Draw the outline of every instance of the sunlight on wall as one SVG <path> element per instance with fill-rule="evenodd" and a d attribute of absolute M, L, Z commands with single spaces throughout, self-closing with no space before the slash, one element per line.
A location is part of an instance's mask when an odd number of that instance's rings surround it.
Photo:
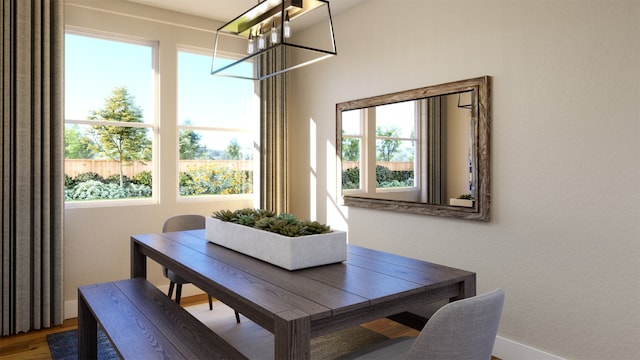
<path fill-rule="evenodd" d="M 309 120 L 309 169 L 310 173 L 309 178 L 309 194 L 317 194 L 317 149 L 316 144 L 317 132 L 315 120 L 311 117 Z M 317 219 L 317 197 L 313 196 L 310 196 L 309 213 L 310 219 Z"/>
<path fill-rule="evenodd" d="M 340 205 L 342 204 L 341 191 L 341 161 L 337 153 L 336 146 L 332 142 L 332 140 L 327 140 L 326 145 L 326 167 L 328 175 L 326 181 L 326 197 L 325 201 L 326 205 L 326 211 L 327 223 L 331 225 L 332 228 L 347 231 L 348 208 Z M 335 172 L 330 170 L 335 168 Z"/>

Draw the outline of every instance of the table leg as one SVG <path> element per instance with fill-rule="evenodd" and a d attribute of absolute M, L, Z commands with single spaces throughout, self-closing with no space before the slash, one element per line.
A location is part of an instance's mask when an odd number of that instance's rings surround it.
<path fill-rule="evenodd" d="M 310 359 L 310 338 L 311 333 L 310 324 L 310 319 L 308 315 L 297 310 L 291 310 L 286 312 L 277 314 L 274 333 L 275 343 L 275 359 L 284 359 L 297 360 Z"/>
<path fill-rule="evenodd" d="M 140 245 L 131 237 L 131 278 L 141 277 L 146 279 L 147 273 L 147 257 L 140 252 Z"/>
<path fill-rule="evenodd" d="M 467 298 L 472 297 L 476 295 L 476 274 L 474 273 L 466 276 L 464 280 L 459 284 L 459 292 L 458 296 L 450 299 L 450 302 Z"/>
<path fill-rule="evenodd" d="M 474 273 L 466 277 L 464 282 L 463 289 L 464 292 L 463 297 L 465 298 L 472 297 L 476 295 L 476 274 Z"/>
<path fill-rule="evenodd" d="M 87 305 L 82 295 L 78 292 L 78 348 L 77 346 L 78 354 L 78 359 L 97 359 L 97 322 Z"/>

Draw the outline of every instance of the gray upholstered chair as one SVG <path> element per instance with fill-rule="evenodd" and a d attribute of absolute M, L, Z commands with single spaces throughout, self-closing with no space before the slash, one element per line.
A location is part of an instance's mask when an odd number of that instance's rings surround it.
<path fill-rule="evenodd" d="M 490 360 L 500 321 L 505 296 L 503 289 L 497 289 L 488 293 L 450 303 L 444 306 L 433 315 L 416 338 L 404 337 L 389 340 L 346 355 L 339 359 L 343 360 L 350 359 L 418 359 L 441 360 Z"/>
<path fill-rule="evenodd" d="M 179 215 L 173 216 L 165 220 L 162 228 L 162 232 L 169 232 L 200 229 L 204 229 L 205 227 L 206 220 L 204 216 L 200 215 L 184 214 L 186 215 Z M 179 305 L 181 297 L 182 285 L 190 283 L 190 282 L 179 276 L 169 269 L 163 266 L 163 273 L 170 281 L 168 293 L 168 297 L 172 298 L 174 288 L 175 286 L 176 294 L 175 300 Z M 212 311 L 212 296 L 208 294 L 209 307 Z M 240 323 L 239 313 L 235 310 L 236 321 Z"/>

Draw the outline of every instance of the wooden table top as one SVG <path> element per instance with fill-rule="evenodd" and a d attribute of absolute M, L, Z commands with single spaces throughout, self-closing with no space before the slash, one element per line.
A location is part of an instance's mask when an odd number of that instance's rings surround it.
<path fill-rule="evenodd" d="M 238 311 L 263 327 L 277 335 L 278 321 L 296 321 L 302 318 L 309 322 L 309 338 L 321 335 L 372 320 L 400 313 L 416 306 L 444 299 L 454 300 L 475 295 L 475 273 L 353 245 L 348 245 L 346 262 L 292 271 L 287 270 L 208 242 L 202 229 L 170 233 L 134 235 L 132 239 L 132 277 L 146 276 L 146 257 L 150 257 Z"/>

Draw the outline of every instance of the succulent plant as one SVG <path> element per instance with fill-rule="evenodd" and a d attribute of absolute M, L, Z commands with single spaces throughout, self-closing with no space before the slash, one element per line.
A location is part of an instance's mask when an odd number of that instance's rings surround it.
<path fill-rule="evenodd" d="M 298 222 L 297 218 L 293 215 L 288 213 L 282 213 L 276 217 L 279 218 L 277 219 L 284 220 L 290 224 L 294 224 Z"/>
<path fill-rule="evenodd" d="M 302 224 L 303 224 L 305 228 L 304 230 L 309 234 L 318 234 L 327 233 L 331 231 L 330 227 L 327 225 L 322 224 L 316 221 L 310 222 L 312 221 L 303 221 Z"/>
<path fill-rule="evenodd" d="M 275 217 L 276 215 L 277 214 L 273 211 L 268 209 L 256 209 L 255 212 L 256 215 L 261 218 L 268 217 Z"/>
<path fill-rule="evenodd" d="M 222 221 L 226 221 L 227 222 L 231 221 L 234 217 L 234 213 L 232 211 L 228 210 L 221 210 L 213 213 L 213 217 Z"/>
<path fill-rule="evenodd" d="M 253 227 L 256 221 L 256 219 L 255 215 L 251 214 L 238 214 L 233 220 L 232 218 L 232 222 L 242 225 L 249 226 Z"/>
<path fill-rule="evenodd" d="M 294 237 L 317 234 L 329 233 L 331 230 L 329 226 L 320 223 L 316 221 L 303 220 L 299 220 L 293 215 L 288 213 L 284 213 L 277 215 L 273 211 L 266 209 L 258 209 L 247 208 L 235 211 L 225 210 L 215 211 L 211 217 L 227 222 L 232 222 L 241 225 L 253 227 L 262 230 L 280 234 L 285 236 Z"/>

